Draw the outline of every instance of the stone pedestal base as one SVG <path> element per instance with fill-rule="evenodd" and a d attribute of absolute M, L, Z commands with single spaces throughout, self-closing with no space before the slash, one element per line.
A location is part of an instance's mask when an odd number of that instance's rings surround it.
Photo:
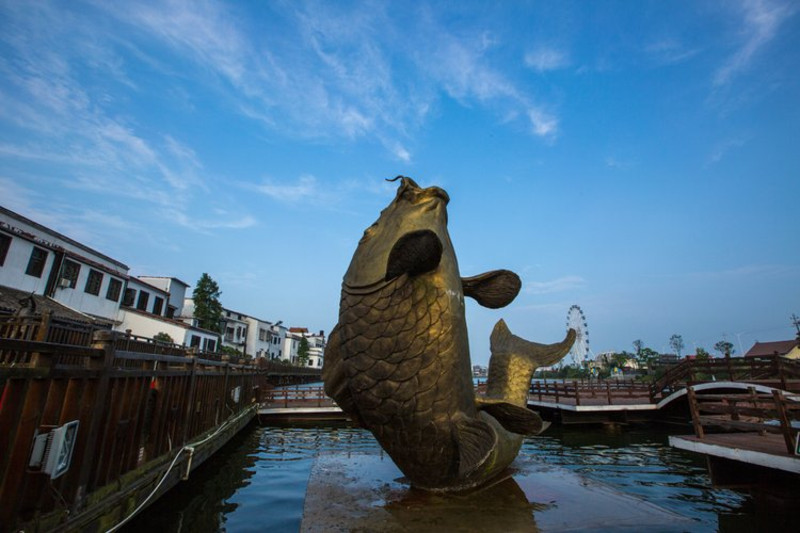
<path fill-rule="evenodd" d="M 438 494 L 411 489 L 401 473 L 387 456 L 332 454 L 319 456 L 312 470 L 305 499 L 301 532 L 358 531 L 370 532 L 441 531 L 544 531 L 686 531 L 693 522 L 674 513 L 637 498 L 623 494 L 608 486 L 588 480 L 561 468 L 518 460 L 505 478 L 501 478 L 492 484 L 466 493 Z"/>

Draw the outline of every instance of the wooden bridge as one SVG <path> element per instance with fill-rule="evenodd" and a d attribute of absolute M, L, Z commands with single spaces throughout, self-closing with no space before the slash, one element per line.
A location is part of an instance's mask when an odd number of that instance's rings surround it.
<path fill-rule="evenodd" d="M 256 416 L 256 407 L 275 382 L 318 380 L 319 373 L 267 362 L 256 365 L 220 354 L 196 354 L 183 347 L 122 334 L 80 323 L 46 316 L 0 318 L 0 531 L 31 531 L 112 530 L 184 478 Z"/>
<path fill-rule="evenodd" d="M 764 387 L 749 386 L 747 390 L 723 393 L 709 392 L 701 386 L 693 386 L 686 389 L 695 435 L 670 437 L 670 446 L 706 455 L 711 477 L 715 485 L 724 486 L 759 485 L 772 487 L 781 486 L 795 491 L 800 470 L 800 395 L 773 389 L 767 393 L 757 390 Z"/>

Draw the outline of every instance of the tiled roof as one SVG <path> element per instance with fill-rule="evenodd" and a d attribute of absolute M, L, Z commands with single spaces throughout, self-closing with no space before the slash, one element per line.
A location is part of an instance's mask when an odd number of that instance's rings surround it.
<path fill-rule="evenodd" d="M 64 306 L 56 301 L 46 297 L 9 287 L 0 285 L 0 312 L 11 314 L 20 309 L 24 305 L 20 302 L 32 296 L 36 306 L 35 312 L 37 315 L 46 310 L 50 311 L 52 316 L 89 323 L 94 322 L 93 318 Z"/>
<path fill-rule="evenodd" d="M 785 340 L 787 341 L 756 342 L 745 355 L 747 357 L 753 357 L 779 355 L 784 355 L 790 352 L 798 344 L 798 340 Z"/>

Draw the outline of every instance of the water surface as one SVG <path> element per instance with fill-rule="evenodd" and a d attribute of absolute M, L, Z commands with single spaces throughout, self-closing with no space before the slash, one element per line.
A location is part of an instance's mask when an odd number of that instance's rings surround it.
<path fill-rule="evenodd" d="M 253 428 L 246 430 L 181 484 L 127 525 L 127 531 L 192 532 L 212 532 L 299 531 L 307 483 L 315 458 L 321 453 L 337 452 L 345 454 L 382 453 L 371 434 L 358 428 L 332 427 Z M 543 436 L 526 439 L 521 452 L 530 460 L 563 468 L 626 494 L 640 498 L 689 518 L 689 531 L 796 531 L 791 515 L 782 508 L 759 503 L 746 492 L 712 488 L 703 457 L 670 448 L 667 444 L 668 433 L 657 426 L 627 427 L 610 425 L 588 428 L 551 427 Z"/>

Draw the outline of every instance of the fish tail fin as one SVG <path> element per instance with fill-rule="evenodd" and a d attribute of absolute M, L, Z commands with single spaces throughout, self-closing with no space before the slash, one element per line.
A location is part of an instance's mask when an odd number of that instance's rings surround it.
<path fill-rule="evenodd" d="M 527 406 L 527 396 L 534 371 L 540 367 L 549 366 L 557 362 L 568 352 L 576 337 L 576 332 L 571 328 L 562 342 L 547 345 L 528 341 L 512 334 L 502 318 L 496 324 L 490 337 L 491 353 L 487 381 L 487 398 L 501 400 L 522 407 Z"/>
<path fill-rule="evenodd" d="M 528 341 L 511 333 L 504 320 L 500 319 L 495 326 L 491 335 L 490 340 L 492 359 L 497 355 L 511 353 L 521 356 L 531 364 L 533 370 L 540 367 L 549 366 L 561 360 L 574 343 L 576 336 L 575 329 L 569 329 L 564 340 L 553 344 L 544 344 Z"/>

